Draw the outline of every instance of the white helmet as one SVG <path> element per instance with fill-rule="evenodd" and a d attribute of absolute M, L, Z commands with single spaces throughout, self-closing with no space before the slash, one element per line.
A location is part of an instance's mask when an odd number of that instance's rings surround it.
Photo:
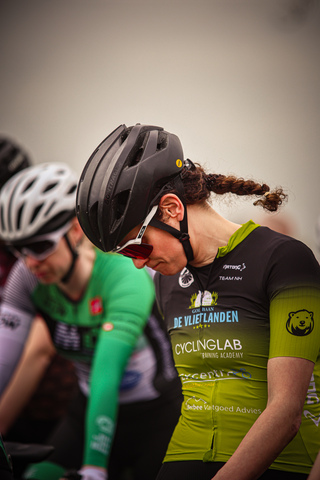
<path fill-rule="evenodd" d="M 7 242 L 18 242 L 25 239 L 57 230 L 68 222 L 75 216 L 75 203 L 77 183 L 77 178 L 74 172 L 64 163 L 44 163 L 27 168 L 16 174 L 2 187 L 0 194 L 0 238 Z"/>

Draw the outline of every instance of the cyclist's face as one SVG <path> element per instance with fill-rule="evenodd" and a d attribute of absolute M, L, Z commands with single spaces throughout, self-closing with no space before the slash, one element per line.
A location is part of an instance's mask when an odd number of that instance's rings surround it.
<path fill-rule="evenodd" d="M 134 265 L 139 269 L 147 266 L 165 275 L 173 275 L 179 272 L 186 266 L 187 260 L 181 243 L 174 236 L 163 230 L 150 226 L 148 226 L 143 237 L 143 242 L 152 245 L 153 249 L 148 258 L 140 260 L 141 259 L 133 259 Z M 126 240 L 135 238 L 139 230 L 138 226 L 137 228 L 131 231 Z"/>
<path fill-rule="evenodd" d="M 43 260 L 38 260 L 30 255 L 27 255 L 24 259 L 25 263 L 28 268 L 38 279 L 42 284 L 54 284 L 59 282 L 67 272 L 71 264 L 72 256 L 68 246 L 64 237 L 62 237 L 58 242 L 56 248 L 52 254 L 51 254 Z"/>

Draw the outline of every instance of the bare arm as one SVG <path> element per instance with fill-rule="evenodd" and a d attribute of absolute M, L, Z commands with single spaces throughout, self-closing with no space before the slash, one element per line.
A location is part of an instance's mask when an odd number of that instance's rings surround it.
<path fill-rule="evenodd" d="M 319 452 L 316 459 L 309 476 L 307 480 L 319 480 L 320 478 L 320 450 Z"/>
<path fill-rule="evenodd" d="M 268 401 L 267 406 L 246 435 L 233 455 L 215 476 L 213 480 L 256 480 L 271 464 L 296 434 L 300 426 L 303 407 L 314 365 L 311 361 L 293 357 L 279 357 L 268 360 Z"/>
<path fill-rule="evenodd" d="M 13 376 L 11 379 L 0 400 L 0 430 L 3 435 L 7 433 L 36 390 L 45 372 L 53 357 L 55 350 L 53 345 L 46 325 L 40 317 L 36 317 L 33 322 L 27 342 L 21 358 Z"/>

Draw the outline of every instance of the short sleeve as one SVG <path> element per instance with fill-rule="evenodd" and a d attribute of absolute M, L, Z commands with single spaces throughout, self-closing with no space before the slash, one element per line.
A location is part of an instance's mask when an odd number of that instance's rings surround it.
<path fill-rule="evenodd" d="M 270 348 L 269 357 L 286 356 L 305 358 L 315 362 L 319 353 L 320 345 L 320 266 L 309 248 L 300 242 L 296 241 L 291 241 L 281 245 L 275 253 L 268 286 L 270 298 Z"/>

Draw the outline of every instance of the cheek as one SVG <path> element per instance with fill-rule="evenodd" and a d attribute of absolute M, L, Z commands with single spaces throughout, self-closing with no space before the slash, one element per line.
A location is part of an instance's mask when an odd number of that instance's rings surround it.
<path fill-rule="evenodd" d="M 168 233 L 163 231 L 163 235 L 159 235 L 152 243 L 152 239 L 150 237 L 150 242 L 153 246 L 151 257 L 157 257 L 161 258 L 169 263 L 173 263 L 175 265 L 183 265 L 182 269 L 187 262 L 183 247 L 180 241 Z"/>

